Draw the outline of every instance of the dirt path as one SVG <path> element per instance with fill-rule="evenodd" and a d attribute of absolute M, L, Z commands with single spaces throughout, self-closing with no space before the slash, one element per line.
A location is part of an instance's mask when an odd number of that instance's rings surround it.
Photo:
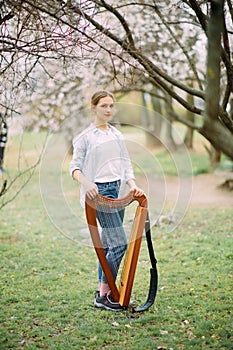
<path fill-rule="evenodd" d="M 176 201 L 180 192 L 181 197 L 188 197 L 189 206 L 195 207 L 210 208 L 233 208 L 233 191 L 230 191 L 220 186 L 229 176 L 229 174 L 219 173 L 214 174 L 204 174 L 195 176 L 186 183 L 180 183 L 178 178 L 171 176 L 166 176 L 166 179 L 149 179 L 149 194 L 150 200 L 154 198 L 161 198 L 164 196 L 165 201 L 174 202 Z M 147 186 L 145 179 L 137 179 L 138 184 L 146 190 Z M 187 186 L 187 191 L 183 190 L 182 186 Z M 230 175 L 233 179 L 233 174 Z"/>
<path fill-rule="evenodd" d="M 191 205 L 201 207 L 199 206 L 206 207 L 232 207 L 233 210 L 233 192 L 221 187 L 227 178 L 227 174 L 221 173 L 215 174 L 204 174 L 197 176 L 193 177 L 193 188 L 191 200 Z M 233 178 L 233 175 L 230 176 Z"/>

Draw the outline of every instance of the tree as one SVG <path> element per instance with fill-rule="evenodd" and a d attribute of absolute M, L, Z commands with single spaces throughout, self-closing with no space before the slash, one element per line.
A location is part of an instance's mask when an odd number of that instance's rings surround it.
<path fill-rule="evenodd" d="M 86 63 L 89 67 L 100 67 L 103 58 L 110 68 L 106 71 L 112 75 L 112 86 L 117 83 L 117 88 L 137 85 L 134 78 L 141 74 L 144 82 L 165 92 L 189 111 L 202 117 L 202 126 L 176 114 L 176 120 L 201 133 L 215 148 L 223 152 L 233 159 L 233 144 L 232 140 L 233 122 L 227 109 L 233 85 L 233 70 L 230 50 L 232 30 L 230 29 L 233 21 L 232 6 L 230 1 L 216 0 L 203 2 L 195 0 L 183 1 L 164 1 L 160 2 L 139 0 L 134 2 L 122 0 L 117 2 L 101 0 L 89 1 L 85 0 L 53 1 L 10 1 L 5 1 L 5 14 L 1 16 L 2 23 L 7 29 L 3 32 L 2 51 L 8 58 L 7 62 L 3 57 L 4 73 L 12 72 L 12 83 L 16 78 L 16 66 L 23 57 L 26 62 L 24 75 L 20 75 L 18 85 L 26 84 L 35 66 L 39 65 L 46 70 L 45 62 L 52 59 L 68 62 L 78 60 L 82 66 Z M 208 42 L 208 54 L 207 69 L 205 74 L 205 54 L 202 47 Z M 189 94 L 195 99 L 193 104 L 185 97 Z M 207 84 L 205 89 L 205 77 L 207 77 Z M 80 81 L 86 80 L 85 75 Z"/>

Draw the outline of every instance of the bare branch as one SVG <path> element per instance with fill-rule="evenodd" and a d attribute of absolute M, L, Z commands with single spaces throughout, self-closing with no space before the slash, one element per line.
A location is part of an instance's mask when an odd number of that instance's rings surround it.
<path fill-rule="evenodd" d="M 7 181 L 8 180 L 4 180 L 3 185 L 2 183 L 2 188 L 0 190 L 0 197 L 4 195 L 6 193 Z"/>
<path fill-rule="evenodd" d="M 102 0 L 98 1 L 96 1 L 96 3 L 105 7 L 108 11 L 116 16 L 116 17 L 120 22 L 125 31 L 127 39 L 128 39 L 128 45 L 130 45 L 131 49 L 134 50 L 135 50 L 135 45 L 131 31 L 126 21 L 122 15 L 112 6 L 106 3 L 106 1 Z"/>
<path fill-rule="evenodd" d="M 187 59 L 188 62 L 190 67 L 192 70 L 198 84 L 200 90 L 203 90 L 202 84 L 200 79 L 199 78 L 198 73 L 194 64 L 193 63 L 192 59 L 190 57 L 188 52 L 184 46 L 181 43 L 177 37 L 171 29 L 170 25 L 167 23 L 157 5 L 155 8 L 155 10 L 162 22 L 173 39 L 175 41 L 182 51 Z"/>
<path fill-rule="evenodd" d="M 18 173 L 13 179 L 9 181 L 5 180 L 4 181 L 1 191 L 2 201 L 0 204 L 0 210 L 11 202 L 19 195 L 29 182 L 33 176 L 37 168 L 41 161 L 41 159 L 43 155 L 46 144 L 46 142 L 47 138 L 46 137 L 41 151 L 37 159 L 34 163 L 33 165 L 29 166 L 24 170 L 20 170 L 20 165 L 18 165 L 18 169 L 19 169 Z M 25 175 L 29 175 L 28 176 L 23 183 L 19 186 L 17 190 L 11 193 L 11 188 L 15 185 L 17 181 Z M 5 195 L 8 194 L 9 192 L 9 198 L 5 200 Z M 18 161 L 19 163 L 20 158 L 19 156 Z"/>
<path fill-rule="evenodd" d="M 207 35 L 207 18 L 205 14 L 202 11 L 197 1 L 195 0 L 188 0 L 187 2 L 194 11 L 204 31 Z"/>
<path fill-rule="evenodd" d="M 5 189 L 3 195 L 7 195 L 5 194 L 10 191 L 10 189 L 17 180 L 24 175 L 29 173 L 29 175 L 25 182 L 18 188 L 10 198 L 4 201 L 4 196 L 2 202 L 0 205 L 0 210 L 15 199 L 19 194 L 24 189 L 31 179 L 37 167 L 40 162 L 39 158 L 36 163 L 34 165 L 27 169 L 19 173 L 18 174 L 10 183 Z"/>
<path fill-rule="evenodd" d="M 180 89 L 203 99 L 204 95 L 202 91 L 192 89 L 185 85 L 172 78 L 154 64 L 138 50 L 133 49 L 133 50 L 129 47 L 127 43 L 114 35 L 111 31 L 105 28 L 99 23 L 93 19 L 93 18 L 76 7 L 73 8 L 79 15 L 83 16 L 99 31 L 115 42 L 127 52 L 130 56 L 134 58 L 151 74 L 153 74 L 153 80 L 157 80 L 158 84 L 162 86 L 166 91 L 170 91 L 170 90 L 166 83 L 161 81 L 156 75 L 160 76 L 166 81 L 172 84 Z M 180 104 L 183 99 L 179 98 Z M 172 97 L 176 98 L 176 94 Z M 106 49 L 104 46 L 103 48 L 105 51 Z"/>
<path fill-rule="evenodd" d="M 11 12 L 10 12 L 2 18 L 1 17 L 0 15 L 0 25 L 1 25 L 14 17 L 14 14 Z"/>

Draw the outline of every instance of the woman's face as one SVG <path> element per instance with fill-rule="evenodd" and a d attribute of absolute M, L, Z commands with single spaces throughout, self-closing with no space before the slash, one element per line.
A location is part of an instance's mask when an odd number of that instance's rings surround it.
<path fill-rule="evenodd" d="M 96 106 L 93 106 L 93 109 L 95 113 L 95 124 L 97 125 L 101 125 L 105 124 L 112 118 L 113 114 L 114 106 L 114 102 L 112 98 L 113 97 L 107 96 L 102 98 L 101 98 Z"/>

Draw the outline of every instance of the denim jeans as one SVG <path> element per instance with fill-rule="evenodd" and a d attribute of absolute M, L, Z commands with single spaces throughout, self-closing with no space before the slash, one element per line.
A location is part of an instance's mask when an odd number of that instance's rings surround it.
<path fill-rule="evenodd" d="M 99 222 L 102 229 L 101 239 L 107 260 L 113 276 L 114 280 L 116 279 L 120 264 L 123 257 L 127 248 L 127 241 L 124 229 L 123 227 L 124 209 L 116 209 L 99 206 L 97 209 L 97 218 Z M 98 187 L 99 194 L 109 198 L 117 198 L 119 193 L 120 181 L 118 181 L 103 183 L 95 183 Z M 105 276 L 101 267 L 100 263 L 98 263 L 98 278 L 99 282 L 107 283 Z"/>

